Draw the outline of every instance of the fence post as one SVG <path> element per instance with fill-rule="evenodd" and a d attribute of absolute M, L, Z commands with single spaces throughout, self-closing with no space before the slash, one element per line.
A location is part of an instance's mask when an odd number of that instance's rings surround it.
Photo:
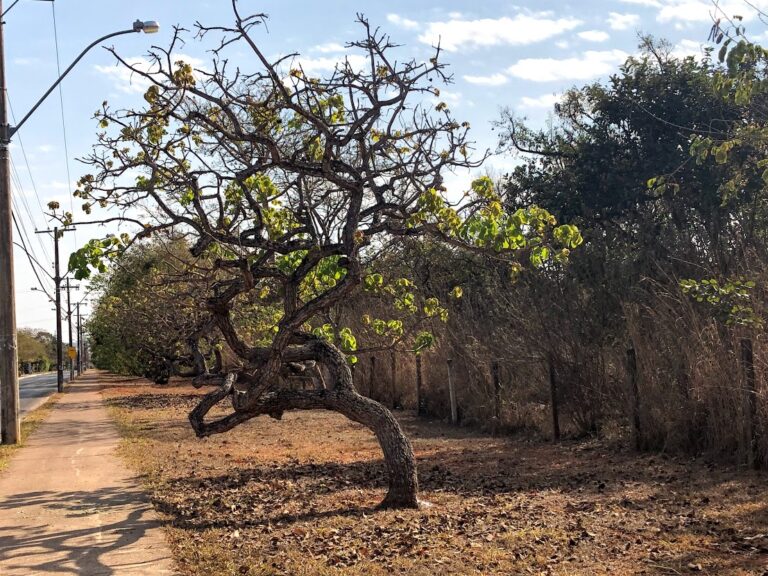
<path fill-rule="evenodd" d="M 449 358 L 447 361 L 447 369 L 448 379 L 449 395 L 451 415 L 451 423 L 455 425 L 458 421 L 458 414 L 455 389 L 452 378 L 451 368 L 452 366 L 452 359 Z"/>
<path fill-rule="evenodd" d="M 391 400 L 391 408 L 395 409 L 397 404 L 398 404 L 396 395 L 397 383 L 397 376 L 396 355 L 395 351 L 391 349 L 390 354 L 391 376 L 390 390 Z"/>
<path fill-rule="evenodd" d="M 370 369 L 368 385 L 368 392 L 367 396 L 370 398 L 374 398 L 372 392 L 376 369 L 376 357 L 372 354 L 370 357 Z"/>
<path fill-rule="evenodd" d="M 417 416 L 423 416 L 425 412 L 423 393 L 422 389 L 423 381 L 421 354 L 416 354 L 416 390 L 417 412 Z"/>
<path fill-rule="evenodd" d="M 494 433 L 498 431 L 501 423 L 501 386 L 499 369 L 499 365 L 498 361 L 493 361 L 491 368 L 492 372 L 494 396 Z"/>
<path fill-rule="evenodd" d="M 748 427 L 749 449 L 748 457 L 750 467 L 760 469 L 759 440 L 759 425 L 757 420 L 756 383 L 752 340 L 748 338 L 742 338 L 740 343 L 741 345 L 741 357 L 746 386 L 748 409 Z"/>
<path fill-rule="evenodd" d="M 631 431 L 632 445 L 635 451 L 640 451 L 642 444 L 641 440 L 642 436 L 640 417 L 640 404 L 636 352 L 633 347 L 629 347 L 626 352 L 627 360 L 627 367 L 630 391 L 631 413 L 631 418 L 632 426 Z"/>
<path fill-rule="evenodd" d="M 553 434 L 553 438 L 555 441 L 559 441 L 561 436 L 559 417 L 559 409 L 555 368 L 553 358 L 551 354 L 548 356 L 550 392 L 552 416 Z"/>

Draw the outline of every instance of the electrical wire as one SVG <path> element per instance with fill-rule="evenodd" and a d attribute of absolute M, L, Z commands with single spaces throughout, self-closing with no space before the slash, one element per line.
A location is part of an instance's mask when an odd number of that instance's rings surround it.
<path fill-rule="evenodd" d="M 16 194 L 11 194 L 12 206 L 12 217 L 21 245 L 14 243 L 23 250 L 29 261 L 31 267 L 43 292 L 50 297 L 50 295 L 43 281 L 38 273 L 38 267 L 49 279 L 54 280 L 52 276 L 40 262 L 39 256 L 35 252 L 26 226 L 22 217 L 22 213 L 17 202 L 17 197 L 21 199 L 30 222 L 34 228 L 34 222 L 33 217 L 22 188 L 18 172 L 12 160 L 11 161 L 11 176 L 16 189 Z M 47 257 L 47 251 L 44 251 Z"/>
<path fill-rule="evenodd" d="M 29 177 L 30 182 L 36 199 L 42 215 L 46 213 L 44 208 L 39 194 L 36 185 L 29 161 L 25 149 L 21 136 L 18 132 L 15 136 L 23 156 Z M 14 111 L 11 102 L 10 97 L 6 96 L 11 117 L 15 125 L 16 121 Z M 43 253 L 48 261 L 50 260 L 50 255 L 47 250 L 41 239 L 39 240 Z M 17 171 L 16 173 L 17 183 L 18 190 L 22 190 L 21 181 Z M 31 215 L 31 210 L 30 212 L 30 221 L 35 228 L 34 219 Z M 16 171 L 13 161 L 12 163 L 12 171 Z M 26 200 L 23 201 L 26 205 Z"/>
<path fill-rule="evenodd" d="M 21 232 L 19 224 L 15 215 L 12 212 L 12 218 L 22 244 L 14 243 L 17 247 L 21 248 L 27 257 L 40 287 L 41 291 L 51 300 L 53 298 L 48 292 L 43 284 L 42 280 L 39 275 L 36 264 L 44 271 L 42 267 L 31 254 L 27 248 L 25 243 L 24 236 Z"/>
<path fill-rule="evenodd" d="M 34 217 L 27 201 L 21 179 L 13 159 L 11 157 L 11 179 L 16 191 L 16 195 L 20 198 L 28 220 L 32 228 L 36 230 L 37 228 Z M 45 243 L 41 237 L 37 236 L 38 242 L 43 254 L 45 261 L 51 262 L 51 258 Z M 34 250 L 32 247 L 32 241 L 29 240 L 30 249 Z M 19 210 L 17 205 L 17 212 L 21 215 Z"/>
<path fill-rule="evenodd" d="M 70 198 L 70 209 L 72 214 L 74 214 L 74 203 L 70 188 L 72 180 L 70 170 L 67 135 L 64 106 L 62 83 L 59 83 L 58 88 L 59 96 L 65 158 L 67 181 L 67 188 Z M 57 29 L 55 2 L 51 2 L 53 28 L 54 36 L 54 40 L 56 55 L 57 73 L 61 78 L 61 72 L 59 48 Z M 77 245 L 77 233 L 74 231 L 74 241 Z"/>
<path fill-rule="evenodd" d="M 17 232 L 24 244 L 25 251 L 26 251 L 39 262 L 39 258 L 32 247 L 32 242 L 30 238 L 23 219 L 19 218 L 16 222 Z M 18 208 L 18 204 L 12 195 L 12 207 L 13 209 L 12 214 L 15 220 L 16 219 L 16 215 L 21 213 Z"/>
<path fill-rule="evenodd" d="M 19 233 L 22 239 L 26 238 L 26 244 L 25 246 L 35 259 L 35 260 L 39 261 L 40 257 L 35 253 L 29 233 L 26 226 L 24 225 L 24 221 L 21 217 L 21 213 L 15 195 L 11 195 L 11 202 L 14 218 L 18 213 L 19 217 L 19 221 L 21 224 Z M 17 221 L 17 227 L 20 225 Z"/>

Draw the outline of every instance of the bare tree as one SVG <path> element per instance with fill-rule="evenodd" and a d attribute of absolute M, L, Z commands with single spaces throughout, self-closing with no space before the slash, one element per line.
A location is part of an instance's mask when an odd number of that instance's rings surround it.
<path fill-rule="evenodd" d="M 313 320 L 350 295 L 365 279 L 365 265 L 392 236 L 434 235 L 453 245 L 503 254 L 508 249 L 531 248 L 532 259 L 542 261 L 550 255 L 542 236 L 555 222 L 546 211 L 519 213 L 517 221 L 505 215 L 488 179 L 480 180 L 469 193 L 450 202 L 442 181 L 446 171 L 480 165 L 470 160 L 469 124 L 455 121 L 435 84 L 449 82 L 438 48 L 427 62 L 393 60 L 394 43 L 359 14 L 363 40 L 348 44 L 348 50 L 364 55 L 364 64 L 356 67 L 351 59 L 340 63 L 327 78 L 309 77 L 294 54 L 270 62 L 254 38 L 255 29 L 266 21 L 264 15 L 242 16 L 233 0 L 235 23 L 230 27 L 197 26 L 198 37 L 220 34 L 210 69 L 197 70 L 173 57 L 182 40 L 178 29 L 168 49 L 153 49 L 149 71 L 114 55 L 137 76 L 150 81 L 145 109 L 113 111 L 106 102 L 97 116 L 103 129 L 93 152 L 86 160 L 94 172 L 82 178 L 76 195 L 84 199 L 86 212 L 95 203 L 120 210 L 120 219 L 140 225 L 138 236 L 121 242 L 122 250 L 138 238 L 169 230 L 190 237 L 192 255 L 212 262 L 210 273 L 218 278 L 207 295 L 207 313 L 241 364 L 228 372 L 210 371 L 199 353 L 197 383 L 217 385 L 189 415 L 198 437 L 224 432 L 263 413 L 279 419 L 286 410 L 325 409 L 336 411 L 373 430 L 382 448 L 390 486 L 382 506 L 417 507 L 417 476 L 413 450 L 396 419 L 384 406 L 356 392 L 342 345 L 312 330 Z M 323 367 L 327 383 L 305 391 L 282 385 L 285 373 L 315 366 Z M 241 307 L 260 299 L 268 305 L 280 304 L 275 321 L 256 327 L 242 323 Z M 246 47 L 260 67 L 251 74 L 230 67 L 225 54 L 235 44 Z M 80 270 L 112 248 L 94 240 L 77 255 Z M 204 420 L 210 408 L 228 398 L 233 411 L 220 419 Z M 573 245 L 571 227 L 560 227 L 559 240 L 567 231 Z"/>

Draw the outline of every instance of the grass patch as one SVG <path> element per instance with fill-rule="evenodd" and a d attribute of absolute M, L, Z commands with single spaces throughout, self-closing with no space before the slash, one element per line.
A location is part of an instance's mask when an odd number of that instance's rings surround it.
<path fill-rule="evenodd" d="M 267 418 L 256 419 L 224 435 L 197 440 L 186 419 L 200 392 L 179 382 L 163 387 L 137 382 L 105 388 L 104 396 L 124 438 L 121 450 L 130 464 L 146 478 L 156 508 L 165 519 L 168 538 L 182 575 L 317 575 L 370 576 L 453 574 L 518 574 L 595 575 L 704 573 L 733 576 L 763 574 L 768 547 L 768 484 L 761 475 L 734 469 L 719 469 L 704 461 L 616 452 L 596 442 L 534 443 L 512 438 L 494 438 L 397 414 L 415 445 L 423 498 L 433 505 L 418 511 L 376 511 L 386 486 L 379 447 L 369 431 L 331 412 L 315 411 L 286 414 L 280 422 Z"/>
<path fill-rule="evenodd" d="M 24 446 L 28 438 L 50 414 L 50 411 L 58 399 L 58 394 L 54 393 L 46 402 L 26 415 L 21 423 L 21 440 L 19 444 L 13 445 L 0 445 L 0 473 L 9 465 L 11 458 L 16 451 Z"/>

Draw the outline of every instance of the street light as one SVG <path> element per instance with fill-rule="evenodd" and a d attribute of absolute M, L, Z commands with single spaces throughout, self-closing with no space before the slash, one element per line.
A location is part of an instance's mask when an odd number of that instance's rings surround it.
<path fill-rule="evenodd" d="M 107 39 L 126 34 L 142 32 L 147 33 L 157 33 L 160 25 L 154 20 L 145 21 L 136 20 L 130 29 L 118 31 L 104 36 L 89 44 L 42 96 L 16 126 L 8 125 L 5 72 L 4 31 L 0 21 L 0 238 L 0 427 L 3 444 L 18 444 L 20 437 L 18 365 L 15 307 L 10 166 L 9 145 L 12 137 L 39 107 L 90 49 Z M 0 15 L 3 12 L 2 0 L 0 0 Z"/>

